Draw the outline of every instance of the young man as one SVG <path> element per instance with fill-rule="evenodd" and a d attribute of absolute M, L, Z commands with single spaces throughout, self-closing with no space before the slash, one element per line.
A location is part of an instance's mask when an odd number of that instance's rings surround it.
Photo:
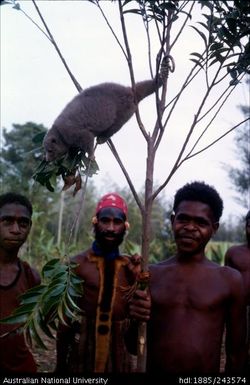
<path fill-rule="evenodd" d="M 0 196 L 0 319 L 7 317 L 20 305 L 20 296 L 28 289 L 40 283 L 39 273 L 29 266 L 27 262 L 21 261 L 18 257 L 18 253 L 20 248 L 26 240 L 31 228 L 32 206 L 27 198 L 19 194 L 9 193 Z M 34 359 L 25 342 L 23 335 L 15 332 L 17 325 L 0 324 L 0 355 L 0 372 L 27 372 L 31 373 L 36 372 L 36 364 Z M 4 334 L 12 331 L 12 333 L 6 335 Z"/>
<path fill-rule="evenodd" d="M 130 257 L 121 255 L 119 251 L 119 246 L 122 242 L 129 225 L 127 221 L 127 206 L 124 200 L 117 194 L 111 193 L 103 196 L 97 205 L 96 211 L 93 221 L 95 240 L 90 249 L 72 258 L 73 262 L 77 263 L 76 274 L 83 279 L 83 295 L 78 304 L 84 312 L 80 323 L 74 323 L 71 327 L 61 326 L 57 339 L 57 367 L 56 371 L 60 373 L 65 372 L 77 373 L 82 372 L 125 372 L 130 371 L 130 359 L 124 344 L 123 337 L 126 326 L 128 295 L 135 281 L 137 272 L 139 268 L 139 256 Z"/>
<path fill-rule="evenodd" d="M 242 274 L 244 284 L 246 299 L 247 304 L 250 305 L 250 210 L 248 212 L 245 219 L 245 223 L 246 243 L 238 246 L 233 246 L 229 248 L 225 255 L 225 264 L 234 268 L 238 270 Z"/>
<path fill-rule="evenodd" d="M 241 245 L 233 246 L 229 248 L 225 255 L 225 264 L 234 268 L 240 272 L 242 276 L 244 285 L 244 292 L 246 301 L 247 309 L 247 324 L 248 354 L 248 369 L 250 372 L 250 212 L 249 210 L 245 218 L 245 223 L 246 243 Z"/>
<path fill-rule="evenodd" d="M 207 243 L 219 227 L 219 219 L 222 213 L 223 205 L 222 201 L 215 189 L 201 182 L 192 182 L 177 191 L 174 201 L 174 211 L 171 217 L 173 231 L 177 248 L 176 255 L 161 263 L 150 266 L 150 278 L 149 293 L 138 290 L 130 303 L 130 314 L 133 319 L 148 321 L 148 350 L 147 371 L 155 373 L 184 374 L 218 374 L 220 369 L 220 356 L 223 331 L 226 324 L 226 369 L 228 373 L 240 372 L 243 368 L 245 357 L 245 328 L 243 290 L 243 284 L 241 276 L 237 271 L 229 267 L 222 267 L 208 260 L 204 252 Z"/>

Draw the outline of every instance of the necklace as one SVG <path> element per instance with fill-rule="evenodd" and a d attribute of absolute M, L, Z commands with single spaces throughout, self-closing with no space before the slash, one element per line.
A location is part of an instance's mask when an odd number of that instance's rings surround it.
<path fill-rule="evenodd" d="M 6 290 L 14 286 L 17 282 L 20 276 L 21 272 L 21 263 L 19 259 L 18 259 L 17 263 L 18 267 L 18 270 L 16 276 L 12 282 L 10 284 L 6 285 L 1 285 L 0 283 L 0 289 Z"/>

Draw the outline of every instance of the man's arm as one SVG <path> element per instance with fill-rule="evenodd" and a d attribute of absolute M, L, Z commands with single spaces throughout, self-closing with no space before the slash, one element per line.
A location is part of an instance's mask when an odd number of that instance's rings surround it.
<path fill-rule="evenodd" d="M 234 267 L 232 263 L 232 258 L 231 256 L 232 252 L 231 248 L 229 248 L 226 253 L 224 259 L 226 267 L 227 266 Z"/>
<path fill-rule="evenodd" d="M 129 308 L 130 324 L 125 334 L 125 341 L 128 351 L 132 354 L 137 355 L 137 349 L 138 329 L 139 321 L 147 321 L 150 319 L 151 301 L 150 296 L 147 291 L 136 290 L 134 294 L 129 303 Z"/>
<path fill-rule="evenodd" d="M 139 321 L 148 321 L 150 318 L 151 302 L 151 298 L 148 292 L 146 291 L 140 290 L 136 290 L 134 294 L 134 295 L 130 301 L 129 306 L 129 313 L 131 318 L 136 320 Z"/>
<path fill-rule="evenodd" d="M 228 305 L 227 313 L 226 326 L 226 373 L 241 373 L 246 365 L 247 350 L 246 339 L 246 306 L 244 298 L 244 294 L 243 281 L 240 273 L 234 269 L 231 269 L 226 272 L 228 275 L 229 284 L 231 289 L 231 299 Z"/>
<path fill-rule="evenodd" d="M 136 281 L 140 274 L 141 270 L 141 256 L 137 254 L 135 254 L 131 256 L 123 255 L 123 257 L 127 259 L 127 263 L 125 273 L 126 271 L 126 277 L 129 285 L 134 285 Z"/>

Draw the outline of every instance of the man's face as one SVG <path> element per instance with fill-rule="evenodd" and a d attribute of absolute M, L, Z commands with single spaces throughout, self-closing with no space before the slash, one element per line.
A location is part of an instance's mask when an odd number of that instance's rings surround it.
<path fill-rule="evenodd" d="M 208 205 L 198 201 L 182 201 L 178 206 L 175 215 L 172 216 L 172 227 L 177 247 L 178 253 L 183 254 L 192 255 L 204 251 L 206 245 L 219 226 L 214 220 L 212 211 Z"/>
<path fill-rule="evenodd" d="M 29 212 L 27 208 L 20 204 L 14 203 L 10 203 L 12 204 L 7 204 L 0 208 L 0 249 L 7 250 L 18 250 L 21 246 L 26 240 L 30 230 L 31 226 L 31 217 Z"/>
<path fill-rule="evenodd" d="M 116 208 L 102 208 L 98 214 L 98 221 L 94 228 L 95 228 L 95 236 L 96 240 L 102 248 L 106 249 L 111 250 L 119 246 L 122 242 L 126 231 L 125 222 L 125 217 L 121 210 Z"/>

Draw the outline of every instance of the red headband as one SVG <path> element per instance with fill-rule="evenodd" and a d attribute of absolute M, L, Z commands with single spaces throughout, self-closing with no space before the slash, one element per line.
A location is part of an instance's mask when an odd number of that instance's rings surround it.
<path fill-rule="evenodd" d="M 108 193 L 101 198 L 97 205 L 96 210 L 96 214 L 102 209 L 108 207 L 113 208 L 117 208 L 121 210 L 127 218 L 127 216 L 128 210 L 127 205 L 123 198 L 118 194 L 116 193 Z"/>

